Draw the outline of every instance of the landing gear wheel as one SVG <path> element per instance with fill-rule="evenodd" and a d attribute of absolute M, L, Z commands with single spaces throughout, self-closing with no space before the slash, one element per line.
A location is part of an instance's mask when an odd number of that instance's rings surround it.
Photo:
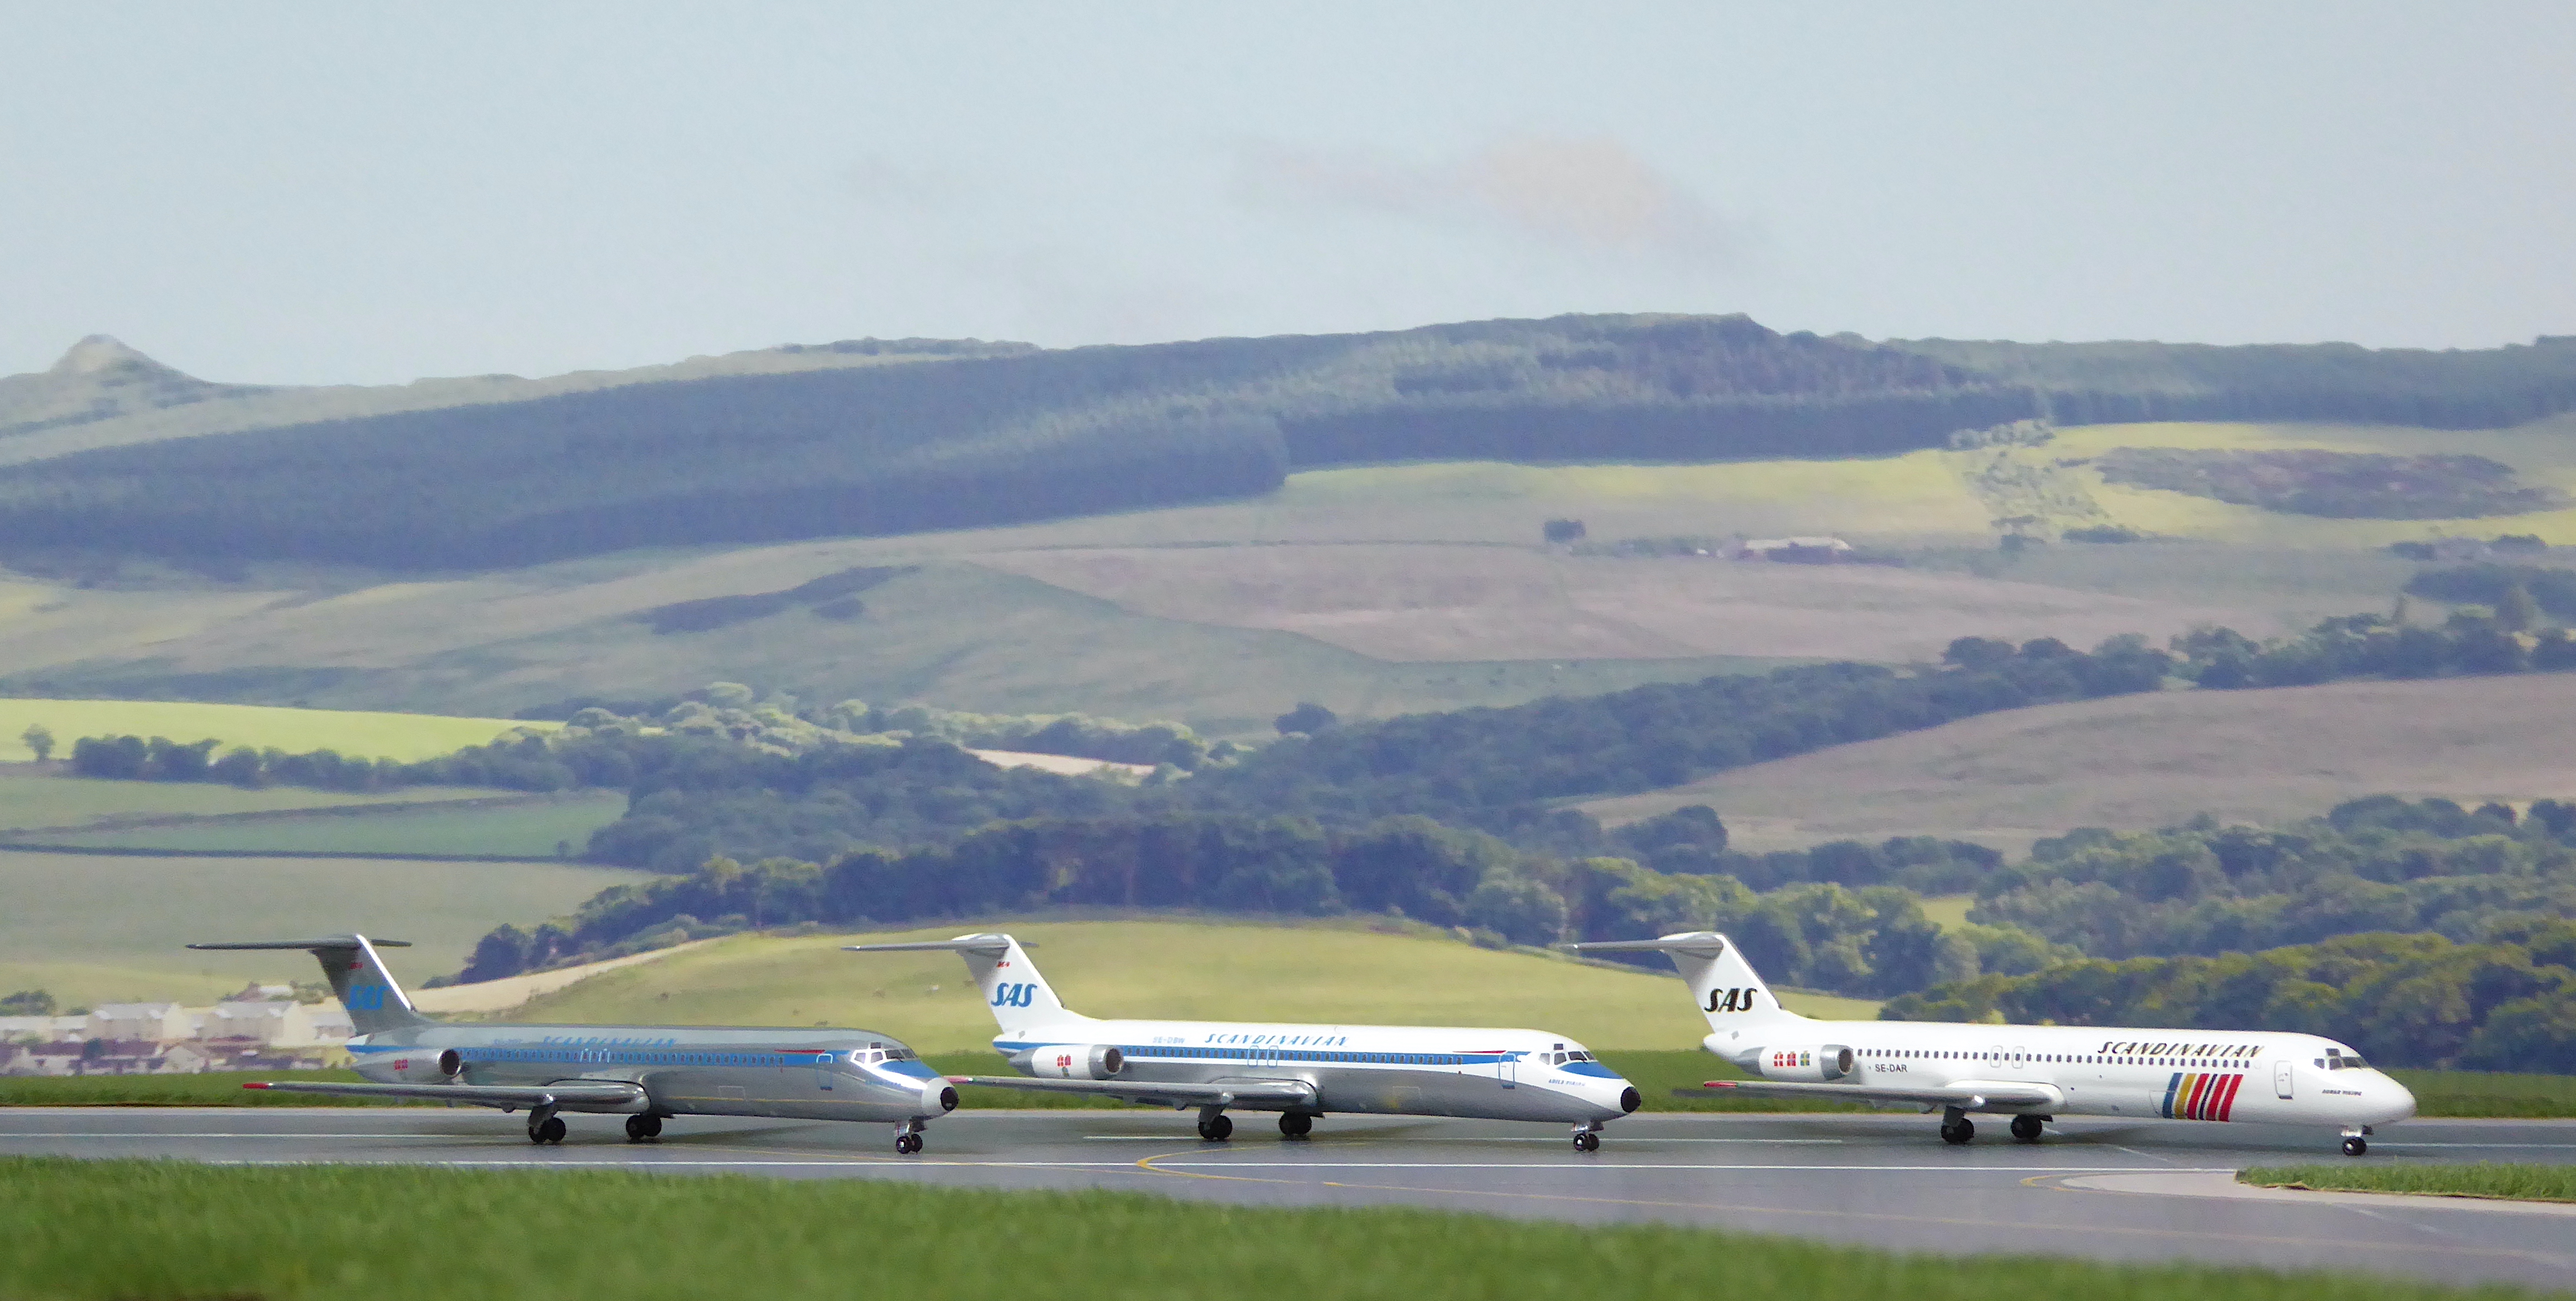
<path fill-rule="evenodd" d="M 539 1144 L 560 1144 L 567 1135 L 567 1127 L 560 1118 L 549 1116 L 528 1126 L 530 1141 Z"/>
<path fill-rule="evenodd" d="M 1953 1119 L 1945 1120 L 1940 1131 L 1943 1140 L 1952 1145 L 1965 1145 L 1973 1140 L 1975 1132 L 1974 1124 L 1964 1116 Z"/>
<path fill-rule="evenodd" d="M 2368 1149 L 2366 1140 L 2358 1136 L 2344 1138 L 2341 1146 L 2345 1156 L 2358 1157 L 2365 1155 Z"/>
<path fill-rule="evenodd" d="M 2027 1143 L 2037 1142 L 2042 1137 L 2043 1123 L 2040 1117 L 2027 1115 L 2015 1116 L 2011 1123 L 2010 1132 L 2016 1140 Z"/>
<path fill-rule="evenodd" d="M 1573 1146 L 1579 1152 L 1590 1153 L 1598 1150 L 1600 1146 L 1600 1137 L 1596 1132 L 1582 1131 L 1573 1135 Z"/>
<path fill-rule="evenodd" d="M 912 1155 L 921 1152 L 925 1146 L 925 1141 L 922 1135 L 908 1131 L 898 1133 L 895 1142 L 896 1151 L 901 1155 Z"/>
<path fill-rule="evenodd" d="M 1301 1139 L 1307 1137 L 1311 1131 L 1314 1118 L 1309 1114 L 1298 1112 L 1283 1112 L 1279 1120 L 1279 1127 L 1284 1137 L 1291 1139 Z"/>
<path fill-rule="evenodd" d="M 1224 1142 L 1232 1136 L 1233 1124 L 1230 1118 L 1221 1113 L 1213 1116 L 1202 1118 L 1198 1126 L 1199 1135 L 1203 1140 L 1211 1142 Z"/>
<path fill-rule="evenodd" d="M 662 1118 L 655 1115 L 640 1114 L 628 1116 L 624 1125 L 630 1142 L 642 1142 L 657 1139 L 663 1128 Z"/>

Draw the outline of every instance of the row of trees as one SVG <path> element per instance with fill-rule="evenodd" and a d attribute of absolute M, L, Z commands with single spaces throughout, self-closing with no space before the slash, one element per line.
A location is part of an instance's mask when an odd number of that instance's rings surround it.
<path fill-rule="evenodd" d="M 1378 911 L 1463 930 L 1489 944 L 1547 944 L 1569 937 L 1614 938 L 1713 926 L 1726 928 L 1780 980 L 1859 994 L 1886 994 L 1986 971 L 2031 971 L 2064 951 L 2010 926 L 1944 929 L 1924 918 L 1918 896 L 1898 887 L 1808 880 L 1761 893 L 1728 876 L 1666 875 L 1619 857 L 1558 858 L 1418 817 L 1393 817 L 1338 831 L 1301 818 L 1169 813 L 1158 816 L 1027 820 L 994 824 L 944 846 L 852 852 L 822 863 L 779 857 L 746 864 L 720 856 L 687 873 L 609 888 L 565 918 L 533 928 L 499 927 L 480 944 L 462 979 L 483 980 L 718 926 L 856 925 L 1056 907 L 1187 909 L 1304 915 Z"/>
<path fill-rule="evenodd" d="M 1891 1001 L 1882 1012 L 1888 1019 L 2119 1026 L 2243 1026 L 2329 1036 L 2350 1044 L 2381 1065 L 2576 1074 L 2576 922 L 2546 919 L 2515 922 L 2483 942 L 2463 943 L 2431 934 L 2355 934 L 2308 945 L 2221 956 L 2076 961 L 2017 976 L 1993 975 L 1945 984 Z"/>
<path fill-rule="evenodd" d="M 1992 872 L 1979 887 L 1972 921 L 2021 927 L 2100 958 L 2246 951 L 2364 931 L 2436 932 L 2465 942 L 2529 916 L 2576 917 L 2576 805 L 2543 800 L 2522 815 L 2501 804 L 2470 810 L 2443 799 L 2413 802 L 2386 796 L 2348 803 L 2321 818 L 2281 828 L 2221 827 L 2210 821 L 2154 832 L 2079 831 L 2038 842 L 2025 860 Z"/>

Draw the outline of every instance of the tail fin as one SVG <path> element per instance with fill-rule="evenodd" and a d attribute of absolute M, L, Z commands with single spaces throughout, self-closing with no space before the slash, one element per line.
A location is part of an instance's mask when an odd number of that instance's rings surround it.
<path fill-rule="evenodd" d="M 1784 1008 L 1730 940 L 1714 931 L 1672 934 L 1653 940 L 1580 943 L 1568 947 L 1580 952 L 1661 952 L 1673 960 L 1715 1034 L 1731 1034 L 1785 1020 L 1805 1020 Z"/>
<path fill-rule="evenodd" d="M 429 1024 L 430 1020 L 416 1011 L 375 950 L 379 947 L 409 947 L 409 941 L 369 939 L 361 934 L 316 939 L 194 944 L 186 946 L 193 950 L 308 950 L 317 958 L 332 990 L 351 1015 L 353 1030 L 362 1035 Z"/>
<path fill-rule="evenodd" d="M 848 952 L 954 951 L 964 959 L 1001 1031 L 1008 1036 L 1038 1027 L 1085 1019 L 1065 1008 L 1018 942 L 1009 934 L 982 933 L 941 941 L 844 946 Z"/>

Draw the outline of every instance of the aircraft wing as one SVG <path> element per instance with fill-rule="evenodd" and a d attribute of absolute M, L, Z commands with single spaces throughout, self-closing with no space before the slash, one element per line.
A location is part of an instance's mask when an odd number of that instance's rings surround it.
<path fill-rule="evenodd" d="M 1098 1081 L 1041 1079 L 1022 1077 L 951 1076 L 949 1082 L 957 1084 L 1103 1096 L 1178 1107 L 1192 1105 L 1228 1105 L 1238 1102 L 1308 1103 L 1315 1098 L 1315 1088 L 1305 1081 L 1292 1079 L 1230 1081 L 1219 1083 L 1163 1083 L 1111 1080 Z"/>
<path fill-rule="evenodd" d="M 641 1101 L 647 1096 L 642 1086 L 623 1081 L 585 1080 L 526 1086 L 513 1085 L 344 1083 L 340 1082 L 247 1082 L 242 1087 L 249 1089 L 364 1097 L 405 1098 L 507 1108 L 553 1105 L 619 1105 Z"/>
<path fill-rule="evenodd" d="M 1916 1087 L 1727 1080 L 1706 1082 L 1698 1089 L 1681 1088 L 1672 1090 L 1674 1096 L 1682 1098 L 1706 1097 L 1723 1090 L 1745 1096 L 1898 1103 L 1931 1107 L 1958 1107 L 1968 1110 L 2003 1108 L 2055 1107 L 2063 1104 L 2063 1093 L 2054 1086 L 2040 1083 L 1963 1081 L 1955 1084 Z"/>

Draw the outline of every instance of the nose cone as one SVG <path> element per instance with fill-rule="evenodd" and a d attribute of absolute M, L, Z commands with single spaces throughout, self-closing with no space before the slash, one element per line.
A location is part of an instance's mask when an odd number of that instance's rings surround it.
<path fill-rule="evenodd" d="M 1633 1113 L 1642 1103 L 1641 1093 L 1633 1086 L 1624 1086 L 1619 1096 L 1619 1105 L 1623 1114 Z"/>
<path fill-rule="evenodd" d="M 2375 1100 L 2383 1102 L 2383 1119 L 2374 1123 L 2386 1123 L 2409 1118 L 2416 1114 L 2417 1100 L 2408 1088 L 2394 1079 L 2383 1076 L 2379 1088 L 2373 1091 L 2377 1096 Z"/>

